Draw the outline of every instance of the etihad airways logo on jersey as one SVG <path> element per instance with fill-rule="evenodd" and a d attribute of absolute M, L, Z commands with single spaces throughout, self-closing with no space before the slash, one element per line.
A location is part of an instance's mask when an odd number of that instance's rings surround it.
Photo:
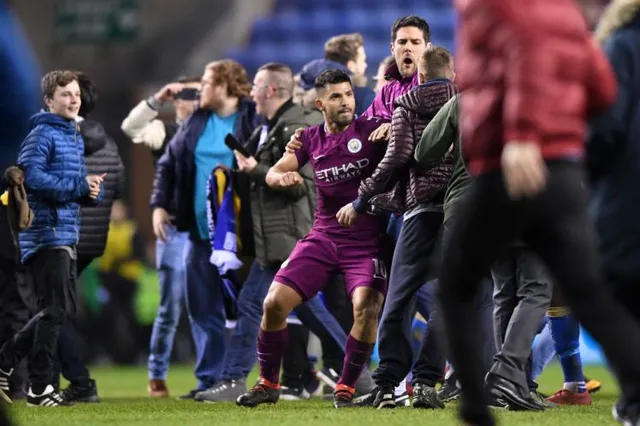
<path fill-rule="evenodd" d="M 318 179 L 327 182 L 334 182 L 351 178 L 361 176 L 363 169 L 367 167 L 370 163 L 369 159 L 364 158 L 356 161 L 343 164 L 342 165 L 316 171 L 315 174 Z"/>

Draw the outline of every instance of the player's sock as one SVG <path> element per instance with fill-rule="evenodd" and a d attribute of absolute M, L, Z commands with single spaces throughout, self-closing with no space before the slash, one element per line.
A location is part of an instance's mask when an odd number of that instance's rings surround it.
<path fill-rule="evenodd" d="M 554 307 L 549 309 L 548 315 L 550 320 L 551 332 L 556 351 L 559 357 L 564 377 L 564 389 L 578 393 L 586 392 L 586 384 L 584 379 L 579 347 L 579 325 L 575 318 L 567 307 Z"/>
<path fill-rule="evenodd" d="M 356 383 L 372 352 L 374 344 L 359 341 L 350 334 L 347 338 L 345 349 L 345 356 L 343 366 L 342 374 L 339 380 L 338 384 L 342 384 L 351 388 L 355 388 Z"/>
<path fill-rule="evenodd" d="M 264 379 L 263 383 L 273 387 L 277 387 L 279 383 L 280 368 L 288 339 L 288 328 L 279 331 L 271 332 L 260 329 L 258 340 L 258 360 L 260 368 L 260 374 L 262 379 Z"/>

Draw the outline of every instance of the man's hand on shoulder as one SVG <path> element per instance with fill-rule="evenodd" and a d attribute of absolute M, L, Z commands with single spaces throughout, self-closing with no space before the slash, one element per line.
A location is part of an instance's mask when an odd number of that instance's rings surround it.
<path fill-rule="evenodd" d="M 371 133 L 369 137 L 369 141 L 373 142 L 388 141 L 390 137 L 391 123 L 383 123 L 375 130 Z"/>
<path fill-rule="evenodd" d="M 300 149 L 302 146 L 302 141 L 300 140 L 302 132 L 304 131 L 304 128 L 298 128 L 291 137 L 289 141 L 286 146 L 286 153 L 289 154 L 295 154 L 295 151 Z"/>

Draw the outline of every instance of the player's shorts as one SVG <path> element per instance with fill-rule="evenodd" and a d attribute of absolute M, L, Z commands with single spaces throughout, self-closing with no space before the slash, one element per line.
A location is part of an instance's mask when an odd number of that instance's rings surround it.
<path fill-rule="evenodd" d="M 298 242 L 288 259 L 284 262 L 275 277 L 274 281 L 288 286 L 295 290 L 305 301 L 315 296 L 333 277 L 338 271 L 344 274 L 346 290 L 350 297 L 355 289 L 359 287 L 373 288 L 385 296 L 387 288 L 387 272 L 383 261 L 379 259 L 379 244 L 370 244 L 364 245 L 351 242 L 336 243 L 323 234 L 312 232 Z"/>

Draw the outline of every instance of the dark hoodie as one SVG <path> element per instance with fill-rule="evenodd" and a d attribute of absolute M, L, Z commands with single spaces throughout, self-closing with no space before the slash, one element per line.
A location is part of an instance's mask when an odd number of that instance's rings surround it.
<path fill-rule="evenodd" d="M 427 171 L 417 164 L 414 159 L 414 151 L 424 129 L 444 104 L 457 93 L 456 85 L 446 79 L 432 79 L 398 98 L 395 102 L 395 109 L 393 115 L 390 141 L 384 157 L 372 175 L 361 183 L 358 200 L 354 204 L 356 210 L 361 211 L 367 202 L 382 210 L 401 213 L 423 204 L 443 201 L 445 191 L 452 172 L 452 155 L 445 156 L 439 165 Z"/>
<path fill-rule="evenodd" d="M 104 181 L 104 199 L 98 206 L 82 206 L 81 211 L 81 220 L 80 237 L 77 249 L 79 258 L 90 259 L 101 256 L 105 246 L 109 227 L 112 204 L 116 199 L 120 198 L 123 191 L 125 182 L 124 169 L 116 143 L 106 133 L 103 127 L 99 122 L 92 120 L 84 120 L 79 123 L 81 133 L 83 137 L 85 146 L 85 158 L 87 173 L 98 175 L 107 174 Z"/>

